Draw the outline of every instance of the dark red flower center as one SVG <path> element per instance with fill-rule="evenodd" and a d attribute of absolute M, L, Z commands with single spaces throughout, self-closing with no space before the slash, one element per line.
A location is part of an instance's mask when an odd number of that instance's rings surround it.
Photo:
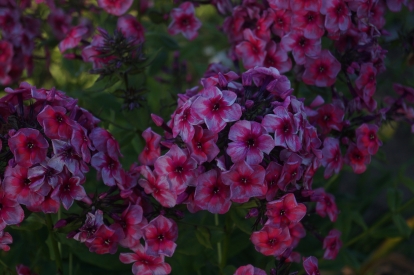
<path fill-rule="evenodd" d="M 246 143 L 247 143 L 248 148 L 249 147 L 252 147 L 253 146 L 254 148 L 255 144 L 255 140 L 253 138 L 249 138 Z"/>
<path fill-rule="evenodd" d="M 307 19 L 308 23 L 312 23 L 314 21 L 315 17 L 313 13 L 308 13 L 307 15 Z"/>
<path fill-rule="evenodd" d="M 27 148 L 29 149 L 33 149 L 35 146 L 33 142 L 29 141 L 27 144 Z"/>
<path fill-rule="evenodd" d="M 202 143 L 201 142 L 197 142 L 196 146 L 197 146 L 198 149 L 202 149 Z"/>
<path fill-rule="evenodd" d="M 108 239 L 107 239 L 103 242 L 107 245 L 109 245 L 111 241 Z"/>
<path fill-rule="evenodd" d="M 275 244 L 276 240 L 274 239 L 269 239 L 268 242 L 269 245 L 272 246 Z"/>
<path fill-rule="evenodd" d="M 325 121 L 329 121 L 331 118 L 331 116 L 326 114 L 325 116 L 324 114 L 323 120 Z"/>
<path fill-rule="evenodd" d="M 213 111 L 215 111 L 219 110 L 220 106 L 219 103 L 215 103 L 213 106 Z"/>
<path fill-rule="evenodd" d="M 219 192 L 219 188 L 218 187 L 214 187 L 213 189 L 213 193 L 216 194 Z"/>
<path fill-rule="evenodd" d="M 157 237 L 159 240 L 159 241 L 163 241 L 164 237 L 165 236 L 161 234 Z"/>
<path fill-rule="evenodd" d="M 64 119 L 63 118 L 61 115 L 57 114 L 56 117 L 56 119 L 58 123 L 62 123 Z"/>
<path fill-rule="evenodd" d="M 66 184 L 66 186 L 65 184 L 63 189 L 65 192 L 69 192 L 70 190 L 70 184 Z"/>
<path fill-rule="evenodd" d="M 301 47 L 305 47 L 306 45 L 307 39 L 305 37 L 301 37 L 298 42 L 298 43 Z"/>
<path fill-rule="evenodd" d="M 319 72 L 322 73 L 326 71 L 326 67 L 322 65 L 319 67 Z"/>
<path fill-rule="evenodd" d="M 180 173 L 182 173 L 184 171 L 183 167 L 179 166 L 175 168 L 175 172 Z"/>
<path fill-rule="evenodd" d="M 330 249 L 333 250 L 336 248 L 336 243 L 332 243 L 330 246 Z"/>
<path fill-rule="evenodd" d="M 248 183 L 248 179 L 246 177 L 242 177 L 240 180 L 240 182 L 244 184 Z"/>
<path fill-rule="evenodd" d="M 290 128 L 290 124 L 289 123 L 285 123 L 283 127 L 283 130 L 285 133 L 289 132 Z"/>
<path fill-rule="evenodd" d="M 284 216 L 286 212 L 284 211 L 286 210 L 282 209 L 280 211 L 280 216 Z"/>
<path fill-rule="evenodd" d="M 25 185 L 30 185 L 31 181 L 30 180 L 26 178 L 27 179 L 23 179 L 25 180 L 23 181 Z"/>
<path fill-rule="evenodd" d="M 375 135 L 371 133 L 369 136 L 370 141 L 371 140 L 374 140 L 375 139 Z"/>
<path fill-rule="evenodd" d="M 362 156 L 358 153 L 354 153 L 353 156 L 354 159 L 358 160 L 358 161 L 362 159 Z"/>
<path fill-rule="evenodd" d="M 183 17 L 180 22 L 182 26 L 186 26 L 190 25 L 190 21 L 188 17 Z"/>
<path fill-rule="evenodd" d="M 0 202 L 0 211 L 3 207 L 3 206 Z"/>

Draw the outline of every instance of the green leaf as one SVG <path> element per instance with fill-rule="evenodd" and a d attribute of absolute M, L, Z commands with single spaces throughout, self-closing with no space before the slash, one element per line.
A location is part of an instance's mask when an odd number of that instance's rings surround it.
<path fill-rule="evenodd" d="M 395 212 L 401 204 L 402 199 L 402 195 L 400 190 L 396 189 L 388 189 L 387 194 L 387 198 L 388 206 L 390 207 L 391 211 Z"/>
<path fill-rule="evenodd" d="M 384 239 L 385 238 L 391 238 L 400 237 L 401 235 L 398 229 L 395 225 L 391 225 L 393 226 L 383 227 L 373 231 L 370 235 L 371 236 L 374 238 Z"/>
<path fill-rule="evenodd" d="M 360 213 L 355 211 L 356 212 L 352 212 L 352 218 L 354 222 L 361 226 L 364 230 L 364 231 L 368 230 L 368 228 L 361 214 Z"/>
<path fill-rule="evenodd" d="M 200 244 L 210 249 L 212 249 L 211 240 L 210 241 L 211 236 L 210 232 L 207 228 L 203 227 L 199 226 L 201 227 L 197 227 L 195 234 L 196 234 L 196 237 Z"/>
<path fill-rule="evenodd" d="M 238 208 L 247 209 L 257 207 L 258 205 L 256 200 L 251 200 L 247 202 L 239 205 L 237 206 Z"/>
<path fill-rule="evenodd" d="M 397 214 L 392 217 L 394 223 L 398 229 L 398 232 L 399 230 L 401 236 L 405 237 L 409 237 L 411 233 L 411 229 L 408 225 L 404 218 L 399 214 Z"/>
<path fill-rule="evenodd" d="M 178 44 L 174 39 L 167 35 L 162 33 L 154 32 L 147 32 L 146 35 L 147 43 L 156 47 L 156 48 L 163 47 L 169 50 L 176 50 L 180 49 Z"/>
<path fill-rule="evenodd" d="M 45 242 L 48 248 L 50 254 L 50 258 L 53 262 L 56 258 L 56 254 L 55 256 L 52 240 L 53 237 L 52 234 L 49 234 L 48 237 Z"/>
<path fill-rule="evenodd" d="M 252 228 L 249 222 L 249 221 L 244 218 L 247 213 L 246 212 L 244 209 L 233 207 L 232 206 L 229 212 L 231 218 L 235 225 L 242 231 L 249 235 L 251 235 L 252 231 Z"/>
<path fill-rule="evenodd" d="M 400 178 L 403 184 L 408 188 L 409 188 L 412 193 L 414 193 L 414 180 L 411 179 L 407 177 L 401 176 Z"/>

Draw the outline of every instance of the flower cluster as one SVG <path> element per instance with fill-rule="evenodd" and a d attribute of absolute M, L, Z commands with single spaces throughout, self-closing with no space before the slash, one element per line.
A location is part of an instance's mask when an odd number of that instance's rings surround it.
<path fill-rule="evenodd" d="M 31 7 L 31 1 L 23 1 L 18 4 L 16 1 L 1 1 L 0 6 L 0 85 L 7 85 L 19 79 L 25 70 L 29 76 L 33 70 L 33 53 L 35 46 L 35 39 L 39 37 L 41 32 L 40 28 L 41 24 L 40 20 L 26 13 Z"/>

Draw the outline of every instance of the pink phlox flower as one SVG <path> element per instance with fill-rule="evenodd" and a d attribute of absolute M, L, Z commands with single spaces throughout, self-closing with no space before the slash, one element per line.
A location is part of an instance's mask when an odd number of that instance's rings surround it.
<path fill-rule="evenodd" d="M 90 242 L 89 251 L 94 252 L 98 254 L 105 254 L 109 253 L 111 254 L 115 254 L 117 250 L 119 241 L 125 237 L 122 229 L 118 227 L 114 229 L 103 224 L 99 228 L 95 234 L 95 238 Z"/>
<path fill-rule="evenodd" d="M 374 95 L 376 88 L 376 80 L 377 70 L 372 63 L 363 63 L 361 66 L 360 73 L 358 77 L 355 81 L 355 84 L 358 89 L 362 90 L 363 94 L 359 96 L 365 99 L 365 97 L 371 97 Z"/>
<path fill-rule="evenodd" d="M 148 166 L 140 166 L 140 172 L 143 178 L 139 179 L 138 183 L 144 190 L 146 194 L 152 194 L 153 196 L 162 206 L 171 208 L 175 206 L 177 199 L 177 195 L 175 191 L 170 189 L 170 184 L 166 176 L 162 176 L 157 178 Z"/>
<path fill-rule="evenodd" d="M 398 12 L 401 11 L 402 5 L 404 1 L 405 0 L 386 0 L 387 7 L 388 7 L 390 11 L 394 12 Z"/>
<path fill-rule="evenodd" d="M 122 32 L 125 37 L 133 41 L 137 45 L 143 43 L 145 40 L 144 31 L 145 31 L 143 27 L 137 19 L 133 16 L 129 14 L 127 14 L 123 16 L 118 18 L 117 24 L 117 28 Z"/>
<path fill-rule="evenodd" d="M 172 21 L 168 27 L 168 31 L 171 35 L 175 35 L 179 33 L 182 33 L 184 37 L 190 40 L 195 39 L 198 35 L 198 30 L 202 24 L 199 19 L 195 17 L 195 12 L 194 5 L 190 2 L 183 2 L 179 7 L 172 10 L 170 14 L 172 18 Z"/>
<path fill-rule="evenodd" d="M 324 0 L 321 10 L 321 13 L 325 15 L 325 26 L 329 33 L 334 33 L 338 31 L 345 32 L 351 25 L 351 12 L 348 8 L 348 6 L 345 1 L 339 0 Z"/>
<path fill-rule="evenodd" d="M 233 275 L 266 275 L 267 273 L 263 270 L 259 268 L 257 268 L 249 264 L 249 265 L 239 267 L 235 272 Z"/>
<path fill-rule="evenodd" d="M 51 196 L 54 200 L 61 201 L 64 207 L 67 211 L 72 205 L 75 200 L 81 200 L 87 196 L 85 191 L 81 183 L 82 183 L 80 178 L 75 176 L 76 177 L 72 177 L 67 173 L 62 173 L 61 175 L 62 181 L 59 186 L 54 189 Z"/>
<path fill-rule="evenodd" d="M 267 191 L 267 186 L 264 180 L 265 176 L 265 170 L 262 166 L 258 165 L 248 165 L 245 161 L 241 161 L 241 162 L 234 164 L 229 171 L 223 172 L 221 177 L 223 181 L 223 183 L 230 186 L 231 194 L 231 199 L 238 203 L 243 203 L 248 201 L 252 197 L 265 196 Z"/>
<path fill-rule="evenodd" d="M 281 38 L 285 35 L 291 30 L 291 26 L 292 12 L 289 10 L 282 9 L 278 9 L 274 11 L 274 21 L 272 27 L 272 33 L 280 37 Z"/>
<path fill-rule="evenodd" d="M 90 140 L 91 139 L 94 146 L 99 152 L 103 152 L 106 153 L 112 158 L 116 160 L 120 157 L 122 156 L 119 146 L 118 142 L 116 140 L 107 130 L 98 127 L 93 129 L 89 136 Z"/>
<path fill-rule="evenodd" d="M 265 214 L 267 215 L 269 219 L 267 223 L 268 224 L 284 226 L 287 226 L 292 223 L 297 223 L 305 216 L 306 212 L 306 206 L 301 203 L 297 204 L 295 196 L 293 193 L 288 193 L 279 199 L 268 203 L 266 208 L 267 210 Z"/>
<path fill-rule="evenodd" d="M 25 167 L 29 167 L 33 165 L 41 162 L 46 159 L 46 154 L 49 147 L 49 143 L 47 141 L 39 131 L 35 129 L 26 128 L 22 128 L 17 131 L 13 136 L 9 138 L 8 143 L 10 149 L 14 155 L 16 163 L 20 165 Z"/>
<path fill-rule="evenodd" d="M 293 11 L 302 10 L 310 11 L 319 12 L 322 6 L 322 0 L 290 0 L 290 6 Z"/>
<path fill-rule="evenodd" d="M 200 208 L 204 210 L 207 210 L 212 213 L 225 214 L 229 209 L 231 205 L 230 197 L 231 197 L 230 187 L 224 184 L 221 178 L 220 172 L 217 170 L 211 170 L 198 176 L 196 189 L 194 197 L 195 201 Z"/>
<path fill-rule="evenodd" d="M 28 207 L 29 210 L 33 212 L 53 213 L 58 213 L 58 212 L 60 208 L 60 203 L 59 198 L 52 198 L 51 195 L 53 191 L 54 190 L 50 190 L 49 194 L 48 194 L 44 196 L 44 200 L 39 205 L 32 207 Z"/>
<path fill-rule="evenodd" d="M 357 141 L 357 147 L 361 150 L 368 150 L 369 155 L 374 155 L 377 153 L 378 149 L 382 144 L 381 140 L 379 140 L 377 132 L 378 132 L 378 126 L 371 124 L 367 124 L 365 123 L 358 127 L 355 132 Z"/>
<path fill-rule="evenodd" d="M 78 155 L 82 156 L 83 161 L 87 162 L 88 164 L 91 160 L 91 151 L 94 151 L 95 149 L 91 141 L 88 136 L 87 131 L 86 129 L 81 126 L 80 126 L 76 128 L 74 128 L 72 134 L 71 141 L 70 141 Z"/>
<path fill-rule="evenodd" d="M 223 72 L 218 72 L 207 77 L 201 79 L 202 84 L 205 89 L 210 87 L 211 86 L 217 86 L 220 88 L 224 89 L 228 87 L 228 86 L 232 86 L 236 87 L 237 83 L 233 81 L 239 78 L 239 75 L 232 71 L 230 71 L 225 73 Z"/>
<path fill-rule="evenodd" d="M 367 148 L 359 149 L 354 143 L 350 143 L 347 152 L 345 156 L 345 162 L 353 168 L 353 170 L 356 174 L 360 174 L 366 171 L 366 165 L 370 163 L 371 159 L 371 157 L 367 150 Z"/>
<path fill-rule="evenodd" d="M 341 131 L 343 126 L 343 121 L 345 113 L 344 107 L 338 104 L 334 103 L 332 104 L 326 104 L 321 107 L 317 110 L 317 114 L 314 119 L 313 117 L 310 121 L 315 120 L 318 125 L 321 129 L 322 134 L 326 135 L 332 130 Z"/>
<path fill-rule="evenodd" d="M 195 132 L 193 139 L 188 144 L 189 148 L 191 152 L 191 157 L 195 159 L 199 164 L 206 162 L 211 162 L 217 156 L 220 151 L 216 143 L 218 139 L 218 135 L 210 130 L 201 128 L 200 126 L 194 126 Z"/>
<path fill-rule="evenodd" d="M 291 113 L 287 111 L 285 107 L 279 106 L 273 110 L 275 114 L 270 114 L 266 115 L 262 121 L 262 126 L 270 133 L 274 133 L 275 146 L 281 146 L 285 148 L 288 148 L 294 152 L 300 151 L 302 145 L 299 136 L 297 135 L 299 127 L 298 119 Z"/>
<path fill-rule="evenodd" d="M 266 170 L 265 180 L 267 184 L 268 188 L 268 190 L 266 194 L 266 200 L 269 201 L 275 200 L 274 199 L 279 189 L 278 183 L 282 172 L 283 166 L 277 163 L 272 161 L 267 165 Z"/>
<path fill-rule="evenodd" d="M 266 225 L 259 231 L 253 232 L 250 238 L 255 247 L 256 250 L 266 256 L 275 256 L 275 257 L 280 255 L 291 245 L 292 241 L 289 231 L 288 227 L 275 227 L 270 225 Z"/>
<path fill-rule="evenodd" d="M 191 110 L 192 102 L 193 101 L 189 100 L 176 110 L 173 119 L 174 123 L 172 128 L 173 132 L 173 136 L 174 138 L 180 135 L 184 142 L 189 143 L 193 139 L 195 131 L 193 125 L 199 124 L 199 119 L 198 119 L 192 115 Z"/>
<path fill-rule="evenodd" d="M 292 247 L 292 249 L 298 245 L 300 240 L 306 236 L 306 231 L 302 224 L 303 223 L 297 222 L 299 223 L 291 223 L 288 225 L 289 231 L 289 233 L 292 239 L 291 249 Z"/>
<path fill-rule="evenodd" d="M 38 114 L 37 119 L 39 123 L 44 129 L 45 135 L 51 139 L 57 139 L 70 140 L 73 130 L 76 126 L 76 122 L 75 122 L 66 115 L 66 109 L 62 107 L 58 106 L 54 106 L 46 105 L 46 107 Z"/>
<path fill-rule="evenodd" d="M 333 85 L 336 81 L 336 77 L 341 69 L 341 65 L 337 59 L 331 54 L 329 50 L 322 50 L 319 56 L 315 59 L 307 57 L 305 64 L 305 70 L 303 74 L 302 79 L 305 83 L 305 84 L 318 86 L 319 87 L 325 87 Z"/>
<path fill-rule="evenodd" d="M 339 213 L 337 206 L 335 202 L 335 197 L 331 194 L 325 192 L 323 188 L 319 188 L 314 190 L 314 194 L 311 196 L 311 200 L 314 200 L 314 198 L 317 198 L 316 209 L 317 214 L 321 216 L 321 217 L 325 217 L 327 215 L 332 222 L 335 222 Z"/>
<path fill-rule="evenodd" d="M 204 89 L 200 96 L 194 101 L 191 110 L 191 114 L 198 119 L 203 119 L 208 129 L 216 133 L 217 133 L 224 129 L 228 122 L 231 122 L 239 120 L 242 114 L 241 108 L 239 104 L 235 103 L 237 96 L 234 92 L 228 91 L 226 90 L 222 91 L 215 87 L 209 87 L 211 88 Z"/>
<path fill-rule="evenodd" d="M 173 255 L 177 245 L 175 242 L 178 236 L 178 227 L 174 221 L 163 216 L 159 214 L 159 216 L 149 222 L 149 224 L 143 227 L 145 244 L 145 250 L 148 255 L 155 256 L 164 255 L 170 257 Z"/>
<path fill-rule="evenodd" d="M 59 172 L 62 172 L 65 166 L 73 175 L 84 178 L 83 174 L 89 171 L 89 168 L 79 155 L 77 154 L 75 149 L 70 143 L 55 139 L 52 139 L 53 153 L 55 154 L 49 160 L 47 164 L 50 167 Z"/>
<path fill-rule="evenodd" d="M 110 186 L 114 186 L 118 184 L 122 184 L 123 180 L 123 176 L 122 175 L 124 172 L 122 168 L 121 164 L 118 159 L 114 159 L 107 153 L 101 152 L 94 154 L 91 160 L 91 165 L 99 172 L 98 177 L 102 177 L 104 184 Z"/>
<path fill-rule="evenodd" d="M 135 275 L 166 275 L 171 273 L 171 266 L 167 263 L 164 262 L 164 255 L 158 256 L 152 256 L 147 254 L 144 248 L 140 243 L 136 246 L 131 248 L 134 253 L 121 253 L 119 257 L 120 261 L 126 264 L 130 263 L 134 263 L 132 267 L 132 273 Z"/>
<path fill-rule="evenodd" d="M 48 159 L 45 161 L 40 163 L 39 165 L 29 168 L 28 173 L 28 178 L 30 181 L 30 188 L 34 191 L 44 196 L 48 195 L 52 188 L 54 188 L 61 182 L 61 178 L 59 176 L 60 172 L 57 171 L 52 168 L 47 166 Z"/>
<path fill-rule="evenodd" d="M 41 195 L 31 189 L 30 188 L 30 181 L 28 178 L 28 168 L 18 165 L 13 167 L 7 166 L 4 176 L 3 186 L 4 190 L 8 197 L 15 200 L 19 203 L 25 205 L 29 207 L 34 207 L 39 205 L 44 200 L 44 196 Z"/>
<path fill-rule="evenodd" d="M 268 2 L 271 8 L 275 10 L 278 10 L 283 9 L 287 10 L 291 9 L 290 6 L 290 0 L 268 0 Z"/>
<path fill-rule="evenodd" d="M 5 232 L 2 230 L 0 230 L 0 250 L 7 251 L 11 250 L 10 249 L 9 244 L 12 244 L 13 240 L 12 236 L 7 232 Z"/>
<path fill-rule="evenodd" d="M 342 242 L 340 239 L 341 234 L 340 230 L 332 229 L 329 233 L 324 239 L 323 244 L 323 249 L 325 249 L 325 252 L 323 258 L 328 260 L 332 260 L 335 259 L 339 251 L 342 246 Z"/>
<path fill-rule="evenodd" d="M 286 159 L 284 163 L 281 176 L 278 185 L 281 190 L 286 191 L 288 185 L 291 184 L 296 184 L 297 181 L 302 177 L 303 173 L 303 169 L 301 166 L 303 160 L 298 154 L 289 152 L 290 154 Z M 285 152 L 288 150 L 284 150 Z"/>
<path fill-rule="evenodd" d="M 286 51 L 279 47 L 277 47 L 277 44 L 273 41 L 269 41 L 266 47 L 266 54 L 267 52 L 264 62 L 264 66 L 267 67 L 274 67 L 278 69 L 280 73 L 284 73 L 290 71 L 292 67 L 292 62 L 290 58 L 288 56 Z"/>
<path fill-rule="evenodd" d="M 263 11 L 263 13 L 259 19 L 257 20 L 255 28 L 253 30 L 254 35 L 260 39 L 267 41 L 269 41 L 271 37 L 270 27 L 272 24 L 274 20 L 274 12 L 272 9 L 268 9 Z"/>
<path fill-rule="evenodd" d="M 259 164 L 263 159 L 263 153 L 269 154 L 274 147 L 274 142 L 270 135 L 268 135 L 265 129 L 258 122 L 244 120 L 240 120 L 235 123 L 230 129 L 228 138 L 233 141 L 228 146 L 227 153 L 231 158 L 234 163 L 240 162 L 246 160 L 247 164 L 252 165 Z"/>
<path fill-rule="evenodd" d="M 51 28 L 54 35 L 57 39 L 61 40 L 65 38 L 65 34 L 68 29 L 70 29 L 71 23 L 71 17 L 70 15 L 65 13 L 62 9 L 55 9 L 49 14 L 47 20 L 48 24 Z"/>
<path fill-rule="evenodd" d="M 171 184 L 170 189 L 174 191 L 178 194 L 182 193 L 186 189 L 188 185 L 192 184 L 195 179 L 196 175 L 197 162 L 192 158 L 188 155 L 187 151 L 185 152 L 180 148 L 174 144 L 167 153 L 156 160 L 154 165 L 155 169 L 154 171 L 159 177 L 166 176 Z"/>
<path fill-rule="evenodd" d="M 89 241 L 90 243 L 94 239 L 97 231 L 103 224 L 103 213 L 102 211 L 98 209 L 94 213 L 88 212 L 86 215 L 86 219 L 82 226 L 78 230 L 79 232 L 75 234 L 72 238 L 82 243 Z"/>
<path fill-rule="evenodd" d="M 161 153 L 161 149 L 160 145 L 161 137 L 160 135 L 151 130 L 151 128 L 147 128 L 142 134 L 146 144 L 144 148 L 138 157 L 139 162 L 144 165 L 154 165 L 154 164 L 158 157 L 160 157 Z"/>
<path fill-rule="evenodd" d="M 343 164 L 343 160 L 340 149 L 339 142 L 336 138 L 328 137 L 324 140 L 322 152 L 323 156 L 321 160 L 322 165 L 326 168 L 324 174 L 325 179 L 329 178 L 335 172 L 337 175 L 342 168 Z"/>
<path fill-rule="evenodd" d="M 393 89 L 394 89 L 396 93 L 404 97 L 408 102 L 413 103 L 414 103 L 414 88 L 406 86 L 396 83 L 393 84 Z"/>
<path fill-rule="evenodd" d="M 147 220 L 143 216 L 143 208 L 139 205 L 132 205 L 130 204 L 122 213 L 121 217 L 114 219 L 117 222 L 113 225 L 119 226 L 124 231 L 125 238 L 120 240 L 119 244 L 124 247 L 131 248 L 138 245 L 143 234 L 142 228 L 147 225 Z"/>
<path fill-rule="evenodd" d="M 299 30 L 295 29 L 283 36 L 281 42 L 280 47 L 285 51 L 292 51 L 292 54 L 296 63 L 302 65 L 306 63 L 306 57 L 316 58 L 320 55 L 321 51 L 321 39 L 309 39 L 304 36 L 303 30 Z"/>
<path fill-rule="evenodd" d="M 21 100 L 25 101 L 31 98 L 31 90 L 33 86 L 26 82 L 21 82 L 18 88 L 14 89 L 7 87 L 3 90 L 8 94 L 0 98 L 0 103 L 10 103 L 15 106 L 19 104 L 20 98 L 21 96 Z M 14 59 L 13 62 L 11 63 L 14 63 Z"/>
<path fill-rule="evenodd" d="M 325 31 L 324 24 L 324 16 L 318 11 L 297 10 L 293 12 L 292 25 L 292 29 L 298 29 L 303 31 L 305 37 L 311 39 L 318 39 L 322 37 Z"/>
<path fill-rule="evenodd" d="M 133 0 L 98 0 L 98 6 L 102 8 L 108 13 L 116 16 L 120 16 L 127 12 L 128 9 L 132 6 L 133 2 Z"/>
<path fill-rule="evenodd" d="M 91 44 L 82 49 L 82 53 L 81 53 L 83 61 L 86 62 L 91 62 L 93 63 L 93 67 L 94 69 L 101 68 L 112 60 L 116 57 L 112 55 L 108 56 L 100 56 L 104 54 L 103 53 L 101 49 L 104 45 L 104 37 L 99 33 L 95 35 L 94 35 L 92 39 Z"/>
<path fill-rule="evenodd" d="M 236 46 L 235 51 L 238 57 L 242 59 L 244 67 L 248 69 L 252 68 L 256 66 L 262 66 L 265 59 L 266 53 L 266 42 L 258 37 L 249 29 L 246 29 L 243 31 L 244 41 L 240 43 Z"/>
<path fill-rule="evenodd" d="M 24 212 L 22 208 L 18 202 L 11 196 L 5 192 L 2 188 L 3 186 L 4 188 L 4 182 L 2 186 L 0 184 L 0 205 L 2 206 L 0 209 L 0 231 L 4 229 L 7 225 L 13 225 L 18 224 L 22 222 L 24 218 Z"/>
<path fill-rule="evenodd" d="M 76 47 L 82 39 L 82 35 L 83 36 L 88 32 L 88 28 L 84 26 L 80 25 L 77 26 L 72 28 L 68 31 L 67 32 L 65 37 L 59 44 L 59 49 L 61 53 L 64 53 L 66 50 L 71 49 Z"/>
<path fill-rule="evenodd" d="M 318 259 L 313 256 L 312 256 L 305 258 L 304 256 L 303 261 L 303 266 L 307 275 L 320 275 L 320 272 L 318 268 Z"/>

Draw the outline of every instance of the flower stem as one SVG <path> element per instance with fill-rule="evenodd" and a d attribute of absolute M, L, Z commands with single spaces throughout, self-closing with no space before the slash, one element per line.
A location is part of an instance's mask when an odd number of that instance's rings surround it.
<path fill-rule="evenodd" d="M 57 240 L 56 239 L 55 232 L 53 232 L 53 225 L 52 218 L 50 214 L 47 214 L 46 217 L 46 222 L 49 233 L 51 239 L 53 252 L 55 256 L 55 260 L 57 268 L 57 274 L 62 275 L 63 275 L 62 261 L 61 258 Z"/>
<path fill-rule="evenodd" d="M 398 213 L 402 211 L 411 205 L 414 204 L 414 198 L 412 198 L 412 199 L 408 201 L 403 205 L 399 208 L 398 208 L 396 212 L 389 212 L 385 215 L 379 220 L 371 227 L 367 230 L 354 238 L 345 244 L 345 247 L 347 247 L 353 244 L 359 240 L 367 235 L 369 235 L 372 231 L 386 222 L 390 219 L 391 219 L 393 214 L 396 213 Z"/>
<path fill-rule="evenodd" d="M 222 256 L 222 251 L 221 244 L 220 240 L 217 244 L 217 250 L 218 260 L 218 264 L 221 270 Z M 215 226 L 218 226 L 219 225 L 219 221 L 218 214 L 216 214 L 214 215 L 215 221 Z"/>
<path fill-rule="evenodd" d="M 16 272 L 15 272 L 10 268 L 0 259 L 0 264 L 4 266 L 7 271 L 11 274 L 16 274 Z"/>

